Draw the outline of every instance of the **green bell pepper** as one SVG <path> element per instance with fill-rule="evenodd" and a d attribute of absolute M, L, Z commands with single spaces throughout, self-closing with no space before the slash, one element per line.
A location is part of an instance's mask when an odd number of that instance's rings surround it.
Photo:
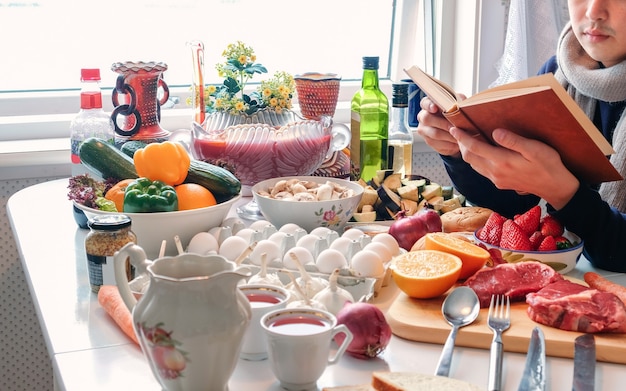
<path fill-rule="evenodd" d="M 178 210 L 178 200 L 175 188 L 157 180 L 153 181 L 145 177 L 141 177 L 130 183 L 126 188 L 124 198 L 124 212 L 134 213 L 155 212 L 166 212 Z"/>

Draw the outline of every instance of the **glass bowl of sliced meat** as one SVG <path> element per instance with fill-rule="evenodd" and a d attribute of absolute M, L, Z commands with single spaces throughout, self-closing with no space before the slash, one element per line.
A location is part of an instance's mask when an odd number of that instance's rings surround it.
<path fill-rule="evenodd" d="M 565 274 L 573 270 L 582 252 L 584 243 L 578 236 L 571 232 L 565 231 L 560 235 L 551 239 L 542 239 L 541 242 L 545 241 L 543 246 L 533 244 L 531 240 L 520 240 L 519 237 L 513 239 L 505 237 L 506 233 L 502 233 L 499 245 L 491 244 L 488 236 L 482 233 L 483 227 L 474 232 L 474 239 L 476 244 L 487 249 L 490 253 L 494 263 L 514 263 L 528 261 L 539 261 L 551 267 L 560 273 Z"/>

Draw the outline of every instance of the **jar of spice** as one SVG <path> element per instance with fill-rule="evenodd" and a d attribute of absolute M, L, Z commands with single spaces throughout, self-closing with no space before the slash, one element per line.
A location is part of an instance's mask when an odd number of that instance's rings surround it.
<path fill-rule="evenodd" d="M 117 214 L 112 215 L 97 215 L 88 221 L 89 232 L 85 239 L 85 247 L 87 258 L 89 279 L 92 291 L 97 293 L 102 285 L 116 285 L 114 270 L 114 254 L 129 242 L 136 243 L 136 236 L 131 229 L 131 220 L 129 216 Z M 134 269 L 127 260 L 127 276 L 129 281 L 134 278 Z"/>

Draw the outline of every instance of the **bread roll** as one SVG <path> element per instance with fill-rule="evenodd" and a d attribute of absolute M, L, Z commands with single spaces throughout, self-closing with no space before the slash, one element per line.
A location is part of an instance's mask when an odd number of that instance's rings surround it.
<path fill-rule="evenodd" d="M 487 208 L 474 206 L 468 206 L 464 207 L 461 207 L 445 213 L 441 215 L 442 225 L 444 232 L 459 232 L 466 231 L 473 232 L 484 225 L 491 214 L 492 210 Z"/>
<path fill-rule="evenodd" d="M 321 391 L 431 391 L 435 390 L 440 391 L 482 391 L 483 389 L 473 384 L 452 378 L 409 372 L 372 372 L 372 385 L 363 384 L 351 386 L 324 387 Z"/>
<path fill-rule="evenodd" d="M 479 391 L 484 389 L 472 384 L 452 378 L 408 372 L 373 372 L 372 379 L 372 386 L 377 391 L 428 391 L 432 390 L 443 391 Z"/>

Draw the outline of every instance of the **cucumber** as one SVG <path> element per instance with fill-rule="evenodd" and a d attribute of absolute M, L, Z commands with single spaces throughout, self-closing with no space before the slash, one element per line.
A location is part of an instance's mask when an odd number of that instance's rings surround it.
<path fill-rule="evenodd" d="M 130 158 L 113 145 L 101 139 L 92 137 L 84 140 L 79 149 L 79 155 L 82 164 L 96 175 L 104 179 L 114 178 L 119 180 L 137 178 L 138 176 L 132 159 Z"/>
<path fill-rule="evenodd" d="M 230 199 L 241 191 L 241 182 L 229 171 L 221 167 L 199 160 L 191 159 L 189 171 L 184 183 L 195 183 L 203 186 L 211 191 L 215 197 L 218 203 L 225 201 Z"/>
<path fill-rule="evenodd" d="M 134 154 L 137 150 L 141 149 L 148 145 L 148 144 L 142 141 L 136 140 L 132 140 L 125 142 L 120 148 L 121 152 L 122 152 L 126 155 L 131 158 L 133 158 Z"/>

